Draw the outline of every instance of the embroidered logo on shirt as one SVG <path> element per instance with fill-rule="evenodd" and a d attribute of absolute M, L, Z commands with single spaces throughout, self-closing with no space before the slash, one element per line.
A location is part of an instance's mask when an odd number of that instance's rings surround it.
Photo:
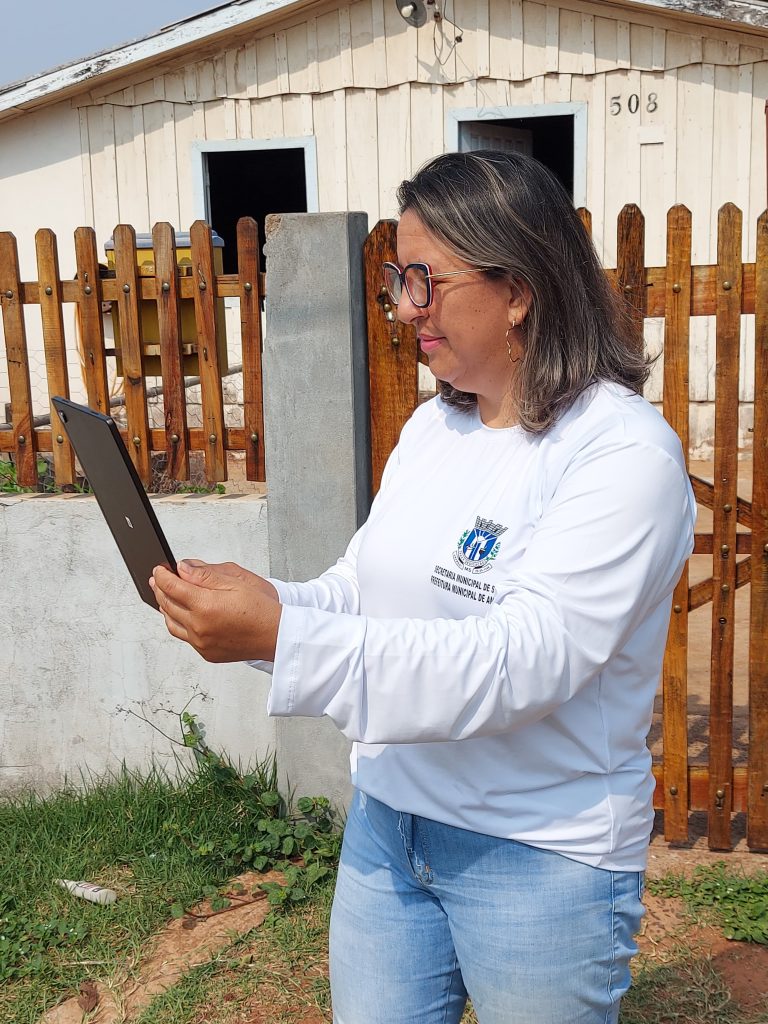
<path fill-rule="evenodd" d="M 498 554 L 500 549 L 500 537 L 506 532 L 508 528 L 492 521 L 478 516 L 474 528 L 464 531 L 457 544 L 457 550 L 452 553 L 455 563 L 466 571 L 473 573 L 481 573 L 489 570 Z"/>

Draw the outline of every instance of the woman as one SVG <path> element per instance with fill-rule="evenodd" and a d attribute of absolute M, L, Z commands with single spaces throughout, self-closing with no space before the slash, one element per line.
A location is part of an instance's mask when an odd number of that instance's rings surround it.
<path fill-rule="evenodd" d="M 191 643 L 207 660 L 275 662 L 268 710 L 274 715 L 329 716 L 355 744 L 351 761 L 356 792 L 346 829 L 331 925 L 331 986 L 336 1024 L 442 1024 L 459 1021 L 469 993 L 481 1024 L 594 1024 L 617 1021 L 642 910 L 641 895 L 652 815 L 653 778 L 646 743 L 675 584 L 691 551 L 695 510 L 678 438 L 639 393 L 649 369 L 566 193 L 543 165 L 523 156 L 487 152 L 438 156 L 399 189 L 398 265 L 385 265 L 385 280 L 401 321 L 415 325 L 441 395 L 420 407 L 405 426 L 368 519 L 336 566 L 309 583 L 271 583 L 233 566 L 180 565 L 180 579 L 159 568 L 153 580 L 170 633 Z"/>

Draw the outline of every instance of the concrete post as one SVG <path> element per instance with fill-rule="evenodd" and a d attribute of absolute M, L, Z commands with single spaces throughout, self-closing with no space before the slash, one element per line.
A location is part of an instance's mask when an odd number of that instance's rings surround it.
<path fill-rule="evenodd" d="M 365 213 L 277 214 L 266 218 L 267 287 L 264 374 L 265 451 L 268 487 L 270 573 L 276 578 L 302 581 L 316 576 L 335 562 L 368 512 L 371 486 L 367 348 L 362 250 L 369 229 Z M 348 743 L 328 720 L 278 719 L 276 737 L 278 765 L 295 795 L 325 795 L 341 806 L 349 796 Z"/>

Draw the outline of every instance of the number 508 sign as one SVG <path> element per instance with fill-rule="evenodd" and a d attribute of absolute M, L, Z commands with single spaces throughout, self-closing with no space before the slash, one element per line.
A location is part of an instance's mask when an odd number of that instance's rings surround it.
<path fill-rule="evenodd" d="M 630 114 L 636 114 L 640 107 L 641 100 L 638 94 L 634 93 L 629 95 L 625 105 L 623 96 L 619 95 L 610 98 L 610 112 L 612 116 L 619 116 L 624 109 Z M 647 112 L 652 113 L 658 109 L 658 97 L 656 93 L 650 92 L 647 98 L 645 108 Z"/>

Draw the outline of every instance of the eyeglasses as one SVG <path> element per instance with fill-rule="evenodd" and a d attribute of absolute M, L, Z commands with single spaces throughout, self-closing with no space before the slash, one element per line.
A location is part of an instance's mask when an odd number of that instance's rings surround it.
<path fill-rule="evenodd" d="M 433 273 L 428 263 L 417 262 L 411 263 L 401 270 L 395 263 L 383 262 L 384 284 L 390 299 L 394 305 L 399 305 L 404 287 L 414 307 L 422 309 L 429 307 L 433 299 L 433 289 L 432 280 L 442 278 L 483 272 L 489 268 L 474 268 L 460 271 L 443 273 Z"/>

